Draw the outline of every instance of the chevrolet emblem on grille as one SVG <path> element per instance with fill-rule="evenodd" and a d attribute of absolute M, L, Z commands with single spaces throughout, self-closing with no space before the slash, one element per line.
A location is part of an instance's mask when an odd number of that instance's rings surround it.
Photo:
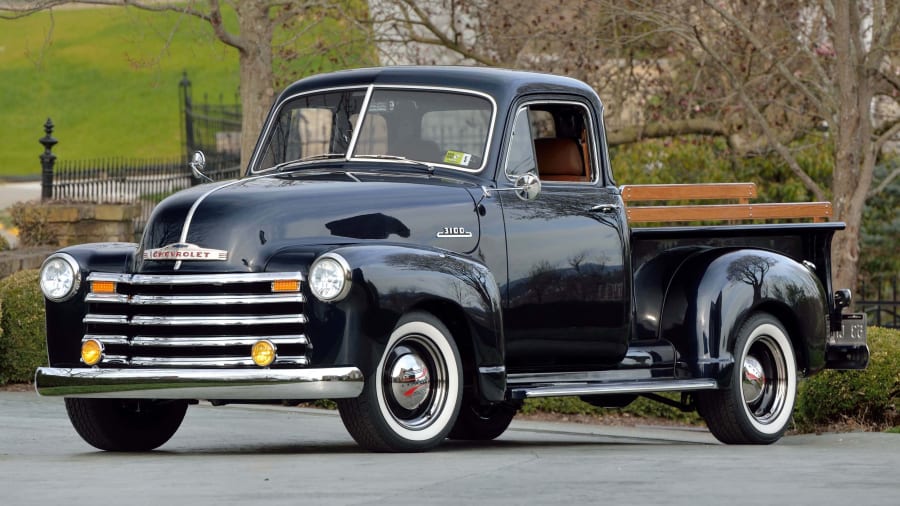
<path fill-rule="evenodd" d="M 222 261 L 227 260 L 228 252 L 223 250 L 211 249 L 203 248 L 193 244 L 185 243 L 173 243 L 160 248 L 144 250 L 143 259 L 148 260 L 166 260 L 189 261 L 201 260 L 206 261 Z"/>

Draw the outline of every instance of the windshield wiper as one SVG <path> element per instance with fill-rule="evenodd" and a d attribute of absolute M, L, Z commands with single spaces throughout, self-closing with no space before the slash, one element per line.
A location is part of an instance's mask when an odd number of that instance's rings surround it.
<path fill-rule="evenodd" d="M 412 159 L 406 157 L 395 155 L 387 155 L 381 154 L 377 155 L 373 154 L 367 155 L 353 155 L 353 158 L 378 159 L 396 161 L 413 165 L 425 168 L 430 175 L 434 172 L 435 168 L 431 163 Z"/>
<path fill-rule="evenodd" d="M 345 158 L 346 154 L 340 153 L 322 153 L 324 154 L 311 155 L 300 159 L 292 160 L 280 163 L 266 170 L 269 171 L 276 171 L 280 172 L 288 168 L 308 162 L 318 160 L 341 158 Z"/>

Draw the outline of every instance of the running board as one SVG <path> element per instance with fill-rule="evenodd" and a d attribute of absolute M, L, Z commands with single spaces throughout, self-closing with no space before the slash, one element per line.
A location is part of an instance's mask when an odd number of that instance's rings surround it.
<path fill-rule="evenodd" d="M 719 387 L 716 381 L 711 379 L 691 379 L 687 380 L 632 381 L 566 384 L 562 383 L 538 385 L 527 387 L 515 387 L 510 390 L 511 398 L 516 400 L 541 397 L 579 396 L 613 394 L 636 394 L 658 392 L 705 390 L 715 389 Z"/>

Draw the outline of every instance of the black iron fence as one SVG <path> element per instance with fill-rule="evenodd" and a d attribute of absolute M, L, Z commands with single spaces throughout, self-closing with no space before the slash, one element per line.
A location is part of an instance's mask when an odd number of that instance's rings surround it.
<path fill-rule="evenodd" d="M 54 168 L 50 199 L 77 202 L 108 203 L 122 203 L 140 200 L 160 201 L 162 197 L 191 186 L 194 183 L 190 169 L 186 169 L 186 162 L 183 158 L 166 160 L 138 160 L 120 158 L 90 160 L 60 160 Z"/>
<path fill-rule="evenodd" d="M 223 95 L 219 95 L 217 103 L 212 101 L 206 93 L 201 101 L 194 101 L 192 94 L 192 84 L 185 71 L 179 85 L 181 93 L 181 103 L 180 107 L 183 125 L 183 143 L 185 156 L 197 150 L 203 151 L 209 157 L 240 157 L 242 110 L 239 97 L 235 96 L 233 103 L 225 103 Z"/>
<path fill-rule="evenodd" d="M 110 203 L 135 203 L 141 205 L 141 213 L 134 220 L 135 235 L 140 235 L 155 205 L 167 196 L 198 183 L 187 166 L 186 159 L 137 160 L 121 158 L 112 159 L 68 161 L 59 161 L 54 168 L 50 199 L 73 202 Z M 207 159 L 207 169 L 203 171 L 214 180 L 236 179 L 240 174 L 240 167 L 232 160 L 220 158 Z"/>
<path fill-rule="evenodd" d="M 855 301 L 857 308 L 867 314 L 867 324 L 877 326 L 895 328 L 900 328 L 900 285 L 900 277 L 895 273 L 881 273 L 867 276 L 860 284 L 859 300 Z"/>
<path fill-rule="evenodd" d="M 51 150 L 59 142 L 52 135 L 54 126 L 49 117 L 44 126 L 45 136 L 39 140 L 45 149 L 40 157 L 42 168 L 42 200 L 60 200 L 72 202 L 111 203 L 139 203 L 143 211 L 134 223 L 136 236 L 141 233 L 154 206 L 166 196 L 200 182 L 193 177 L 187 161 L 192 151 L 201 150 L 206 154 L 207 163 L 204 173 L 215 181 L 240 177 L 240 150 L 241 106 L 236 96 L 233 103 L 226 104 L 220 95 L 218 103 L 211 102 L 207 96 L 199 103 L 193 100 L 190 80 L 185 72 L 179 86 L 181 91 L 180 108 L 183 125 L 182 155 L 174 158 L 150 160 L 146 159 L 112 158 L 89 160 L 58 160 Z"/>

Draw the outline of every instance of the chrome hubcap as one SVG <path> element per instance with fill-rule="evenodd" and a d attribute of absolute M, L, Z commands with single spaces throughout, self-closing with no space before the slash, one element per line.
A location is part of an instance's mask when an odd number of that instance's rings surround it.
<path fill-rule="evenodd" d="M 747 408 L 752 417 L 759 423 L 767 424 L 778 418 L 783 409 L 787 399 L 788 387 L 788 365 L 779 345 L 772 337 L 763 335 L 752 343 L 742 363 L 741 378 L 742 395 Z"/>
<path fill-rule="evenodd" d="M 765 388 L 766 382 L 765 372 L 759 360 L 752 356 L 748 356 L 744 361 L 742 375 L 742 388 L 745 401 L 749 404 L 758 401 L 763 394 Z"/>
<path fill-rule="evenodd" d="M 391 390 L 395 402 L 404 409 L 412 411 L 417 409 L 426 401 L 431 390 L 430 374 L 426 363 L 417 355 L 410 352 L 399 357 L 395 362 L 390 373 L 391 379 Z"/>
<path fill-rule="evenodd" d="M 435 344 L 425 337 L 413 334 L 403 338 L 395 344 L 387 354 L 382 375 L 382 391 L 391 415 L 398 424 L 409 430 L 421 430 L 429 426 L 444 407 L 447 400 L 447 366 Z"/>

